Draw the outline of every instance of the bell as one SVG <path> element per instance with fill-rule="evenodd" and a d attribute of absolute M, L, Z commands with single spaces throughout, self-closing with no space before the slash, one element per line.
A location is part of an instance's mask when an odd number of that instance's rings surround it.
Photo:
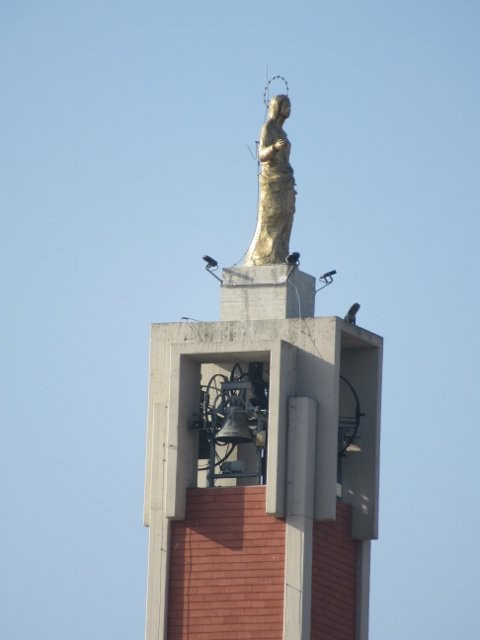
<path fill-rule="evenodd" d="M 230 408 L 228 413 L 222 426 L 216 435 L 216 440 L 221 442 L 234 444 L 249 443 L 252 441 L 252 433 L 247 424 L 247 415 L 244 409 L 240 407 L 234 406 Z"/>

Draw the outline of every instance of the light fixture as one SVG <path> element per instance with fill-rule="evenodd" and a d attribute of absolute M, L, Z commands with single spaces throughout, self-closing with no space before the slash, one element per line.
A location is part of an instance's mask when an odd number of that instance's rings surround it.
<path fill-rule="evenodd" d="M 288 254 L 285 260 L 288 265 L 294 266 L 298 266 L 299 264 L 300 253 L 298 252 L 293 252 L 289 254 Z"/>
<path fill-rule="evenodd" d="M 218 262 L 214 259 L 211 257 L 207 255 L 205 255 L 201 258 L 206 262 L 207 262 L 207 269 L 218 268 Z"/>
<path fill-rule="evenodd" d="M 326 287 L 332 283 L 333 281 L 333 276 L 337 273 L 335 269 L 325 273 L 321 276 L 319 278 L 319 282 L 323 283 L 322 284 L 319 288 L 315 290 L 315 293 Z"/>
<path fill-rule="evenodd" d="M 215 259 L 208 255 L 205 255 L 201 258 L 207 263 L 205 269 L 215 278 L 221 283 L 223 283 L 223 280 L 213 272 L 217 270 L 218 268 L 218 263 Z"/>
<path fill-rule="evenodd" d="M 361 444 L 360 440 L 358 439 L 355 441 L 353 441 L 348 444 L 345 450 L 345 453 L 358 453 L 362 451 Z"/>
<path fill-rule="evenodd" d="M 360 308 L 360 304 L 358 303 L 354 303 L 349 309 L 346 314 L 344 318 L 344 321 L 354 325 L 356 324 L 356 315 L 358 311 Z"/>

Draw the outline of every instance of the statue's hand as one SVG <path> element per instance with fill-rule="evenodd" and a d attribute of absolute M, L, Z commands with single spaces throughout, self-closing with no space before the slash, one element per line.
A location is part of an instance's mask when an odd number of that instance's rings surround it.
<path fill-rule="evenodd" d="M 281 151 L 287 147 L 288 143 L 286 139 L 279 139 L 274 142 L 266 146 L 262 144 L 260 145 L 259 154 L 259 158 L 261 162 L 267 162 L 273 159 L 278 151 Z"/>
<path fill-rule="evenodd" d="M 279 151 L 284 149 L 285 148 L 287 143 L 285 139 L 280 139 L 276 141 L 275 141 L 273 145 L 272 145 L 275 151 Z"/>

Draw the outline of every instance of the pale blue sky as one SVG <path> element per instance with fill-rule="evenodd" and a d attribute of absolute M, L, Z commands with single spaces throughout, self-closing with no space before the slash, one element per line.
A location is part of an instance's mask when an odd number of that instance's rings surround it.
<path fill-rule="evenodd" d="M 480 438 L 476 408 L 479 396 L 479 223 L 480 3 L 457 0 L 293 2 L 263 0 L 183 2 L 82 0 L 0 2 L 0 200 L 1 362 L 0 399 L 1 440 L 0 637 L 10 640 L 130 640 L 143 637 L 148 535 L 141 523 L 149 324 L 189 317 L 218 320 L 220 290 L 203 269 L 202 255 L 209 252 L 226 267 L 242 259 L 255 227 L 256 166 L 246 146 L 253 147 L 264 117 L 263 92 L 267 72 L 288 77 L 293 112 L 287 126 L 298 190 L 297 209 L 291 248 L 300 251 L 302 269 L 315 275 L 337 268 L 336 283 L 317 296 L 317 315 L 343 315 L 354 300 L 360 302 L 359 324 L 385 337 L 380 534 L 373 551 L 370 640 L 472 640 L 478 635 L 479 511 L 476 471 Z"/>

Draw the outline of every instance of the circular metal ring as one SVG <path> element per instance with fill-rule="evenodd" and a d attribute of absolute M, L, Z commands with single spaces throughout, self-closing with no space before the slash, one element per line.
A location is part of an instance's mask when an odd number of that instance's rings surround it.
<path fill-rule="evenodd" d="M 279 75 L 275 75 L 277 76 L 273 76 L 270 80 L 268 80 L 266 87 L 265 85 L 264 93 L 263 97 L 265 106 L 268 108 L 269 99 L 268 101 L 267 99 L 267 95 L 269 88 L 270 85 L 274 80 L 279 79 L 283 81 L 285 85 L 286 89 L 286 94 L 288 97 L 289 88 L 287 80 L 283 76 Z"/>

